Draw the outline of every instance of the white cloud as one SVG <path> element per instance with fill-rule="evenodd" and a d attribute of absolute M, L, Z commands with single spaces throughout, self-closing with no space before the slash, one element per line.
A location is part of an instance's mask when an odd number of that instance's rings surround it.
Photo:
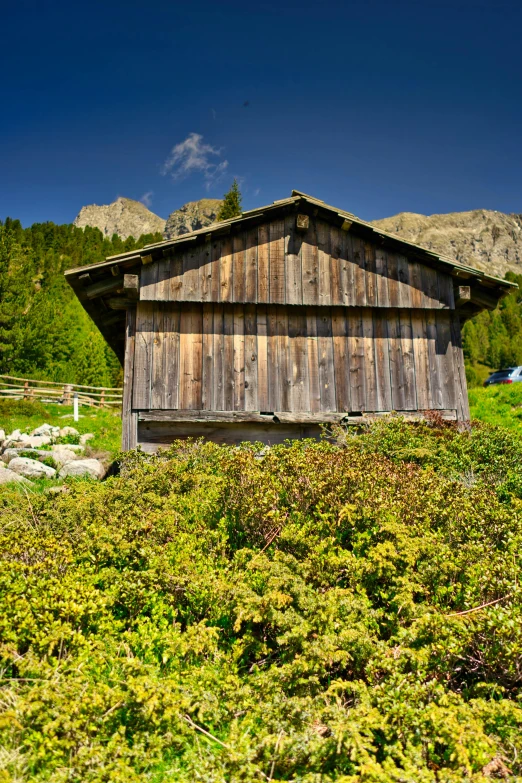
<path fill-rule="evenodd" d="M 220 163 L 212 162 L 212 158 L 220 158 L 221 150 L 203 142 L 202 134 L 190 133 L 187 138 L 173 147 L 170 154 L 163 165 L 161 172 L 163 175 L 170 174 L 174 180 L 182 179 L 196 173 L 201 173 L 204 177 L 207 189 L 214 183 L 218 181 L 228 167 L 228 161 L 223 159 Z"/>
<path fill-rule="evenodd" d="M 145 193 L 144 193 L 139 200 L 142 203 L 148 208 L 150 208 L 152 204 L 152 197 L 155 193 L 153 191 L 149 191 Z"/>

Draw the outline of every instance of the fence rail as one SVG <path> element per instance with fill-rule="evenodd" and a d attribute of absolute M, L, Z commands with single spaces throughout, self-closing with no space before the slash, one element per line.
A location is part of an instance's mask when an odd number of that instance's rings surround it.
<path fill-rule="evenodd" d="M 72 405 L 75 393 L 77 394 L 79 405 L 99 407 L 121 407 L 123 390 L 119 388 L 99 387 L 76 384 L 62 384 L 55 382 L 20 378 L 7 375 L 0 375 L 0 398 L 19 399 L 37 399 L 43 402 L 50 402 L 68 405 Z"/>

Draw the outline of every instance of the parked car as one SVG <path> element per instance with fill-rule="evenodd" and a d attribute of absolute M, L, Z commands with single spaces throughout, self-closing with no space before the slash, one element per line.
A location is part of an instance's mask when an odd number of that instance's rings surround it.
<path fill-rule="evenodd" d="M 504 369 L 495 372 L 490 375 L 484 383 L 484 387 L 497 384 L 509 384 L 522 381 L 522 366 L 517 366 Z"/>

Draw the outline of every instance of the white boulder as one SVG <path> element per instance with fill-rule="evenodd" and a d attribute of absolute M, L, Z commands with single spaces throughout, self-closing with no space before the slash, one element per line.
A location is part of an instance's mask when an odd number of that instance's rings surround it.
<path fill-rule="evenodd" d="M 27 478 L 52 478 L 56 475 L 56 470 L 36 460 L 24 457 L 16 457 L 9 462 L 9 469 Z"/>
<path fill-rule="evenodd" d="M 92 433 L 87 433 L 80 436 L 80 445 L 85 446 L 87 442 L 95 437 L 96 436 Z"/>
<path fill-rule="evenodd" d="M 46 435 L 41 435 L 37 436 L 29 436 L 26 441 L 27 445 L 32 448 L 39 448 L 50 444 L 52 440 L 50 436 Z"/>
<path fill-rule="evenodd" d="M 88 476 L 95 479 L 99 479 L 103 478 L 105 471 L 103 465 L 99 460 L 93 459 L 78 459 L 66 463 L 61 469 L 59 473 L 60 478 L 64 478 L 68 476 Z"/>
<path fill-rule="evenodd" d="M 4 430 L 2 429 L 0 429 L 0 446 L 6 438 L 6 434 Z"/>
<path fill-rule="evenodd" d="M 60 437 L 64 437 L 68 435 L 78 436 L 80 434 L 79 433 L 74 427 L 66 426 L 62 428 L 61 428 L 59 432 Z"/>
<path fill-rule="evenodd" d="M 5 468 L 0 469 L 0 485 L 16 482 L 25 484 L 29 484 L 33 483 L 22 476 L 8 468 L 4 467 Z"/>
<path fill-rule="evenodd" d="M 44 423 L 32 431 L 31 434 L 32 437 L 37 436 L 42 436 L 57 437 L 59 434 L 60 428 L 49 424 L 48 423 Z"/>
<path fill-rule="evenodd" d="M 69 462 L 76 459 L 76 453 L 70 448 L 68 444 L 57 444 L 52 446 L 52 456 L 60 468 Z"/>

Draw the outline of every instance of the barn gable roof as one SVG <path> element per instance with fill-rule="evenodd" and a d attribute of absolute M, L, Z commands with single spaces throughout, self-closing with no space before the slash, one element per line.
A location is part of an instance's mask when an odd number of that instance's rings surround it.
<path fill-rule="evenodd" d="M 197 245 L 211 237 L 225 236 L 293 212 L 309 214 L 350 232 L 366 241 L 383 246 L 451 276 L 456 284 L 470 285 L 473 293 L 472 302 L 462 312 L 461 316 L 464 320 L 482 309 L 491 308 L 516 285 L 510 282 L 484 273 L 474 268 L 383 231 L 349 212 L 329 205 L 322 201 L 294 189 L 290 197 L 276 201 L 269 205 L 244 212 L 241 216 L 217 223 L 170 240 L 148 245 L 141 249 L 109 257 L 106 261 L 68 270 L 64 275 L 78 296 L 84 307 L 96 323 L 109 343 L 121 358 L 123 354 L 123 325 L 125 308 L 130 302 L 125 302 L 125 292 L 123 288 L 123 274 L 139 272 L 141 265 L 161 260 L 185 246 Z M 120 308 L 114 297 L 114 291 L 123 294 Z"/>

